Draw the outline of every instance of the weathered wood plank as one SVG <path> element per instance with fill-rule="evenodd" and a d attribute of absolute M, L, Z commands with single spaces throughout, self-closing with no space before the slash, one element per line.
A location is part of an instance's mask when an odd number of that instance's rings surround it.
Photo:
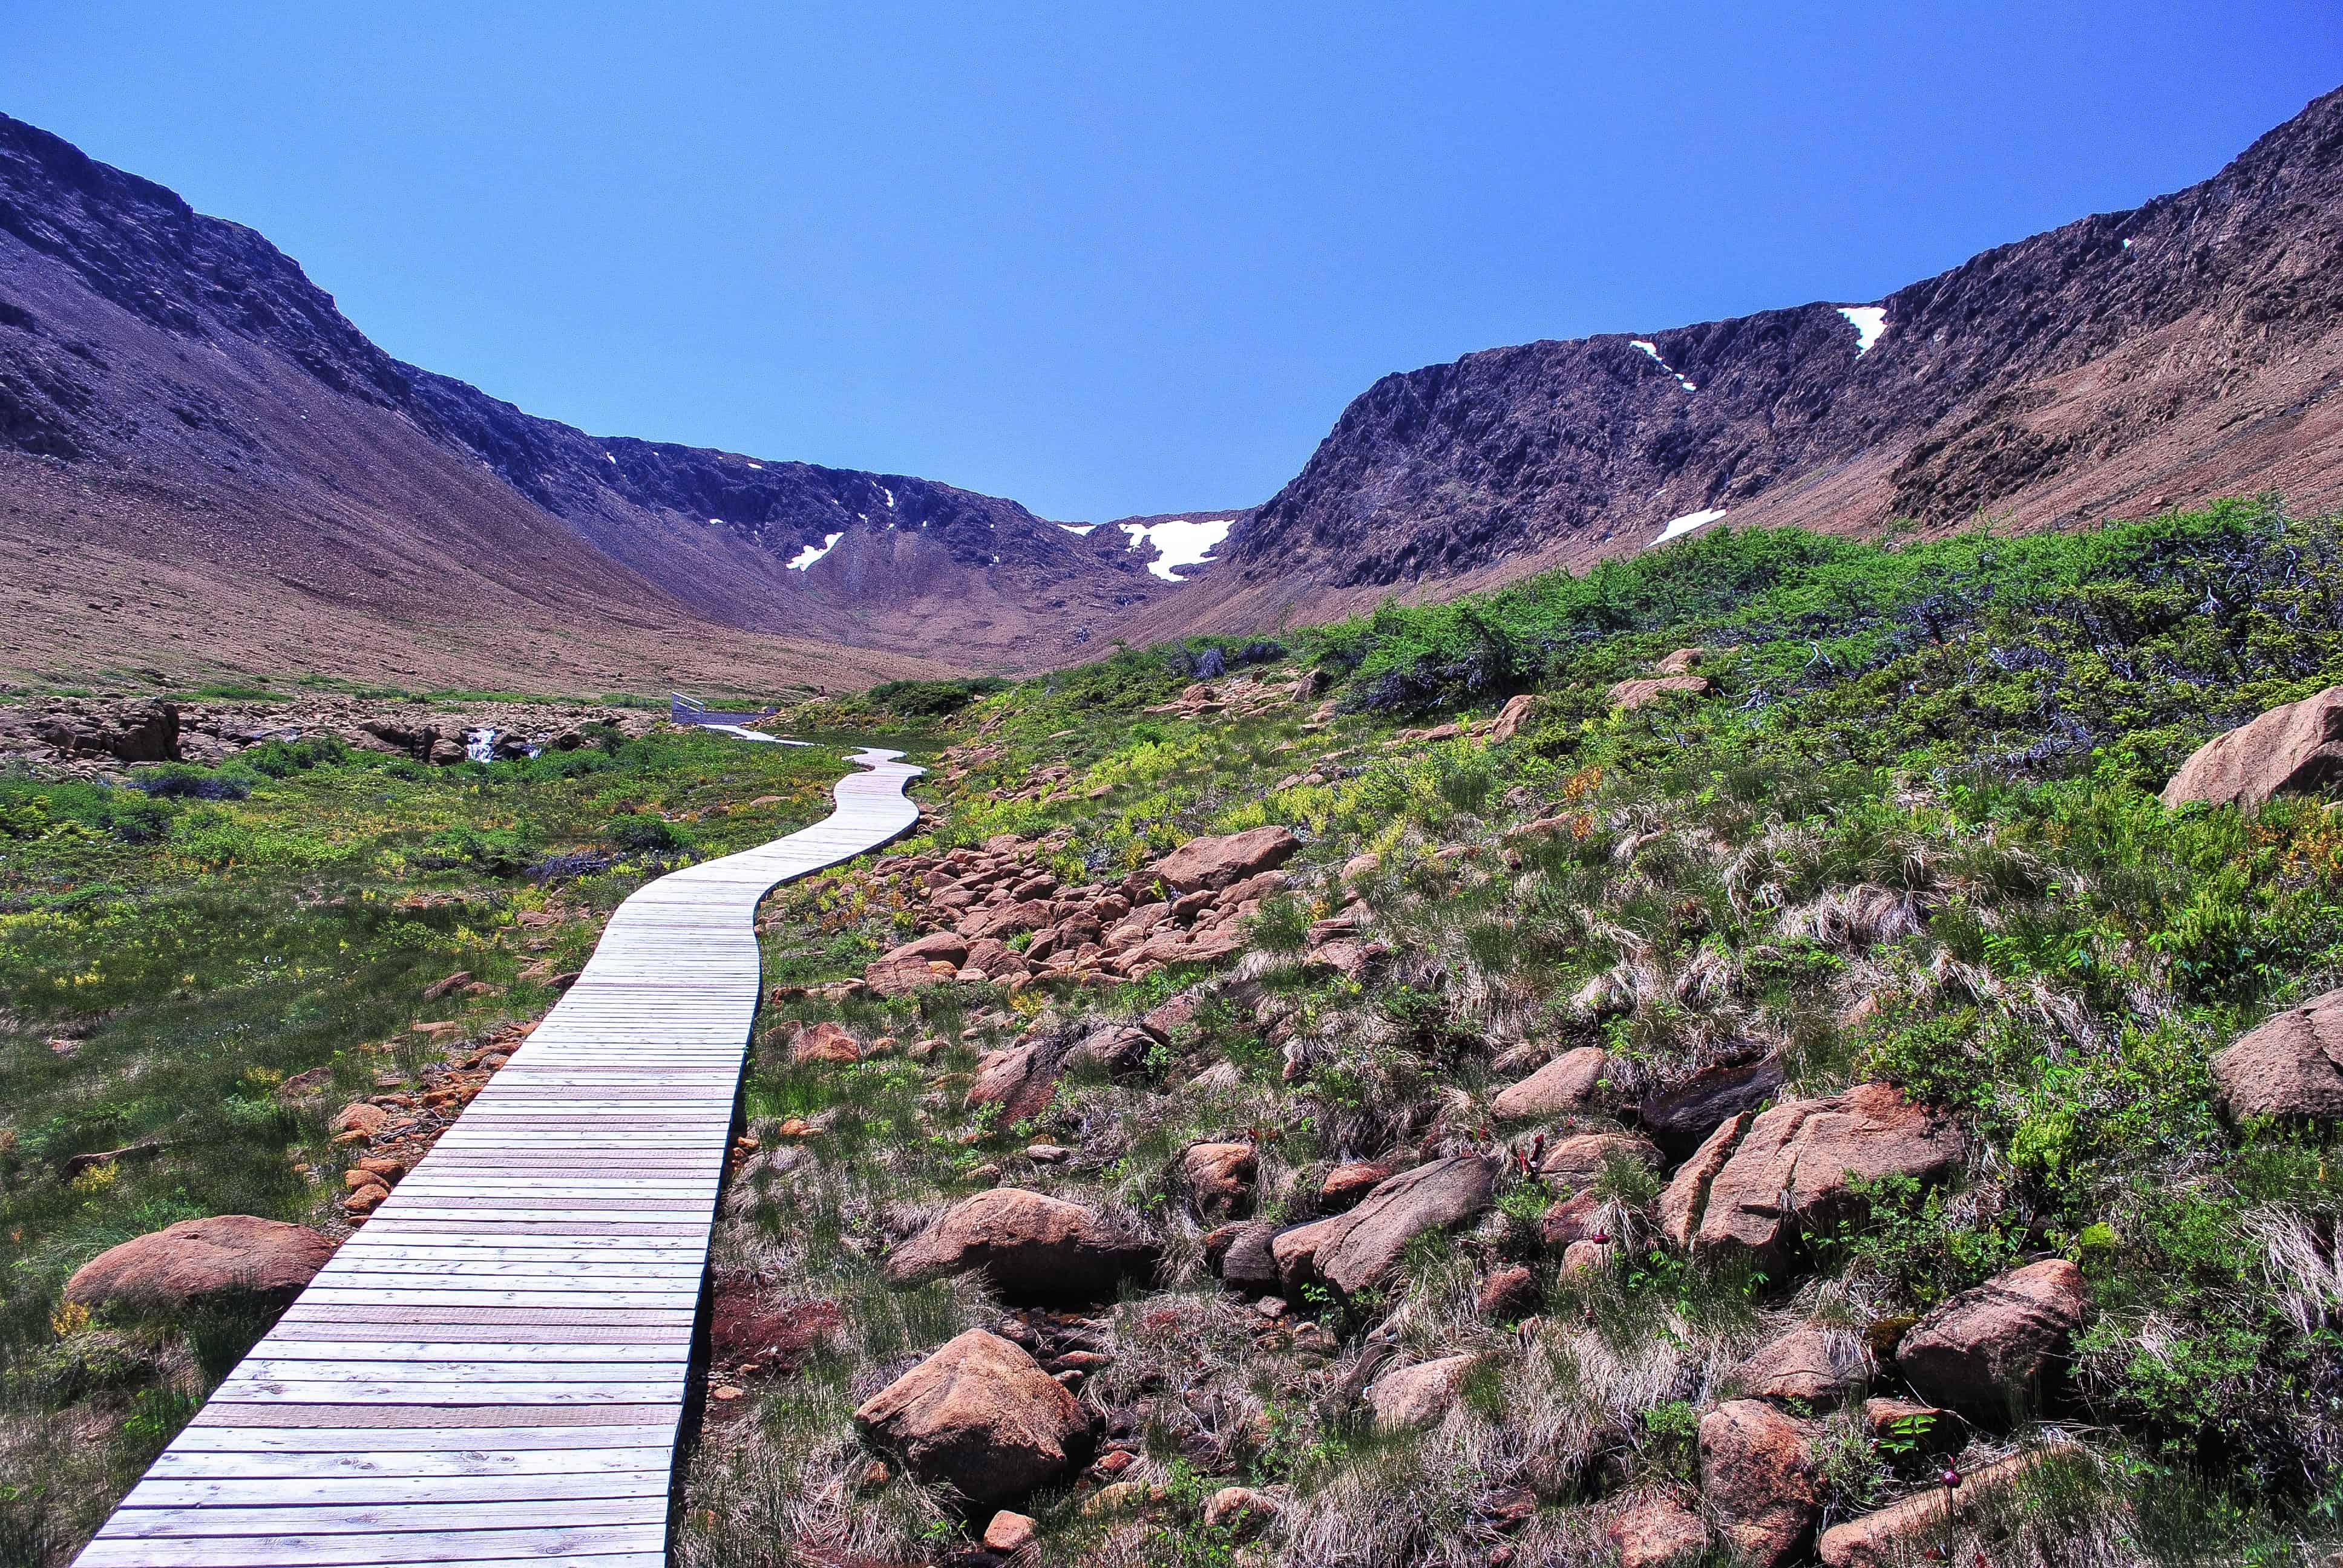
<path fill-rule="evenodd" d="M 825 822 L 749 851 L 670 874 L 640 890 L 616 910 L 579 979 L 437 1143 L 218 1390 L 78 1558 L 80 1568 L 345 1568 L 433 1563 L 505 1568 L 558 1561 L 588 1568 L 656 1568 L 664 1562 L 669 1476 L 689 1372 L 690 1346 L 740 1071 L 761 988 L 752 915 L 771 886 L 876 848 L 917 819 L 901 787 L 920 770 L 872 751 L 836 787 L 837 809 Z"/>

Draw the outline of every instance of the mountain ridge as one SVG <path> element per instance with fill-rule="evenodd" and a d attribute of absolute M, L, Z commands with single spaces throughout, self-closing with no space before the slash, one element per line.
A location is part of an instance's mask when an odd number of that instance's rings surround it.
<path fill-rule="evenodd" d="M 1299 475 L 1235 531 L 1209 582 L 1133 617 L 1139 640 L 1194 629 L 1247 630 L 1363 609 L 1379 598 L 1456 592 L 1644 547 L 1670 523 L 1713 512 L 1746 525 L 1792 524 L 1865 534 L 1903 518 L 1935 534 L 1986 513 L 2019 527 L 2052 526 L 2276 487 L 2308 507 L 2343 499 L 2343 401 L 2332 398 L 2343 357 L 2343 89 L 2320 97 L 2199 185 L 1989 249 L 1876 301 L 1817 302 L 1675 327 L 1496 347 L 1380 379 L 1347 407 Z M 1881 310 L 1884 328 L 1868 341 L 1849 310 Z"/>
<path fill-rule="evenodd" d="M 521 548 L 548 577 L 505 586 L 563 611 L 581 570 L 595 598 L 687 627 L 846 644 L 950 667 L 1024 667 L 1077 645 L 1083 629 L 1172 588 L 1147 569 L 1156 552 L 1122 537 L 1071 533 L 1012 502 L 912 476 L 875 474 L 584 431 L 528 413 L 470 385 L 400 361 L 366 337 L 298 266 L 250 227 L 201 215 L 164 186 L 94 161 L 50 133 L 0 116 L 0 460 L 44 459 L 106 478 L 119 510 L 145 513 L 138 548 L 186 557 L 154 528 L 152 490 L 192 491 L 212 508 L 244 514 L 280 573 L 349 585 L 325 597 L 377 610 L 401 608 L 368 593 L 340 528 L 287 529 L 269 513 L 333 508 L 351 489 L 370 489 L 381 540 L 411 556 L 447 544 L 476 560 L 498 558 L 511 528 L 542 542 Z M 7 544 L 71 529 L 38 479 L 19 479 Z M 515 518 L 512 503 L 419 476 L 449 464 L 489 473 L 542 520 Z M 217 590 L 224 606 L 250 596 L 256 581 L 230 553 L 196 551 L 176 564 L 232 575 Z M 188 349 L 201 344 L 235 366 L 228 377 L 193 374 Z M 543 546 L 564 536 L 591 556 L 555 564 Z M 65 597 L 69 584 L 45 581 L 45 598 Z M 842 669 L 877 668 L 868 658 L 844 658 Z M 348 406 L 312 409 L 317 392 Z M 257 487 L 224 482 L 257 472 Z"/>

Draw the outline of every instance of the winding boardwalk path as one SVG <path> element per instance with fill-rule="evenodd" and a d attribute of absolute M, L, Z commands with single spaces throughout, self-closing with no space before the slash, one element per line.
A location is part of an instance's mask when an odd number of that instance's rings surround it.
<path fill-rule="evenodd" d="M 427 1563 L 661 1568 L 699 1296 L 740 1075 L 761 983 L 753 911 L 769 888 L 884 844 L 917 820 L 902 786 L 921 771 L 888 751 L 864 751 L 835 789 L 836 810 L 821 823 L 760 847 L 662 876 L 624 900 L 578 980 L 463 1114 L 216 1391 L 77 1559 L 80 1568 L 273 1568 Z"/>

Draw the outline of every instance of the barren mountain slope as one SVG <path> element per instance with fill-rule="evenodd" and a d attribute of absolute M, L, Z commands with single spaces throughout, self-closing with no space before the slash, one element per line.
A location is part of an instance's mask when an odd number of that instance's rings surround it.
<path fill-rule="evenodd" d="M 1717 512 L 1741 526 L 1787 524 L 1865 534 L 1900 518 L 1936 532 L 1986 514 L 2024 528 L 2140 513 L 2220 495 L 2278 487 L 2304 508 L 2343 500 L 2343 90 L 2266 136 L 2213 179 L 2127 212 L 2095 216 L 1983 255 L 1866 307 L 1822 303 L 1664 331 L 1510 347 L 1383 379 L 1350 406 L 1301 474 L 1235 532 L 1211 578 L 1133 617 L 1134 637 L 1261 627 L 1353 610 L 1389 595 L 1423 598 L 1646 547 L 1673 522 Z"/>
<path fill-rule="evenodd" d="M 865 474 L 578 432 L 394 359 L 366 339 L 291 261 L 250 229 L 196 214 L 168 190 L 97 163 L 36 128 L 0 116 L 0 552 L 17 568 L 5 600 L 18 662 L 81 666 L 174 640 L 156 628 L 177 605 L 230 631 L 223 656 L 281 664 L 360 658 L 344 670 L 566 671 L 572 662 L 689 673 L 738 666 L 842 679 L 912 668 L 930 652 L 959 667 L 1045 663 L 1088 625 L 1170 589 L 1125 538 L 1087 538 L 1043 522 L 1013 503 L 908 477 Z M 827 657 L 820 645 L 843 642 L 912 658 Z M 108 564 L 149 564 L 152 594 Z M 120 596 L 137 614 L 90 611 Z"/>

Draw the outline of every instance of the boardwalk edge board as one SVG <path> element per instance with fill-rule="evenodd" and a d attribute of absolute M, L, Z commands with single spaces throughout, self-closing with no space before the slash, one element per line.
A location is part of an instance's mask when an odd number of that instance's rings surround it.
<path fill-rule="evenodd" d="M 75 1568 L 352 1568 L 427 1563 L 481 1568 L 558 1561 L 608 1568 L 661 1568 L 694 1330 L 736 1097 L 761 986 L 752 920 L 771 888 L 879 848 L 917 823 L 903 787 L 923 770 L 874 749 L 852 755 L 824 821 L 762 846 L 668 874 L 640 888 L 615 910 L 580 977 L 447 1131 L 218 1388 L 78 1556 Z"/>

